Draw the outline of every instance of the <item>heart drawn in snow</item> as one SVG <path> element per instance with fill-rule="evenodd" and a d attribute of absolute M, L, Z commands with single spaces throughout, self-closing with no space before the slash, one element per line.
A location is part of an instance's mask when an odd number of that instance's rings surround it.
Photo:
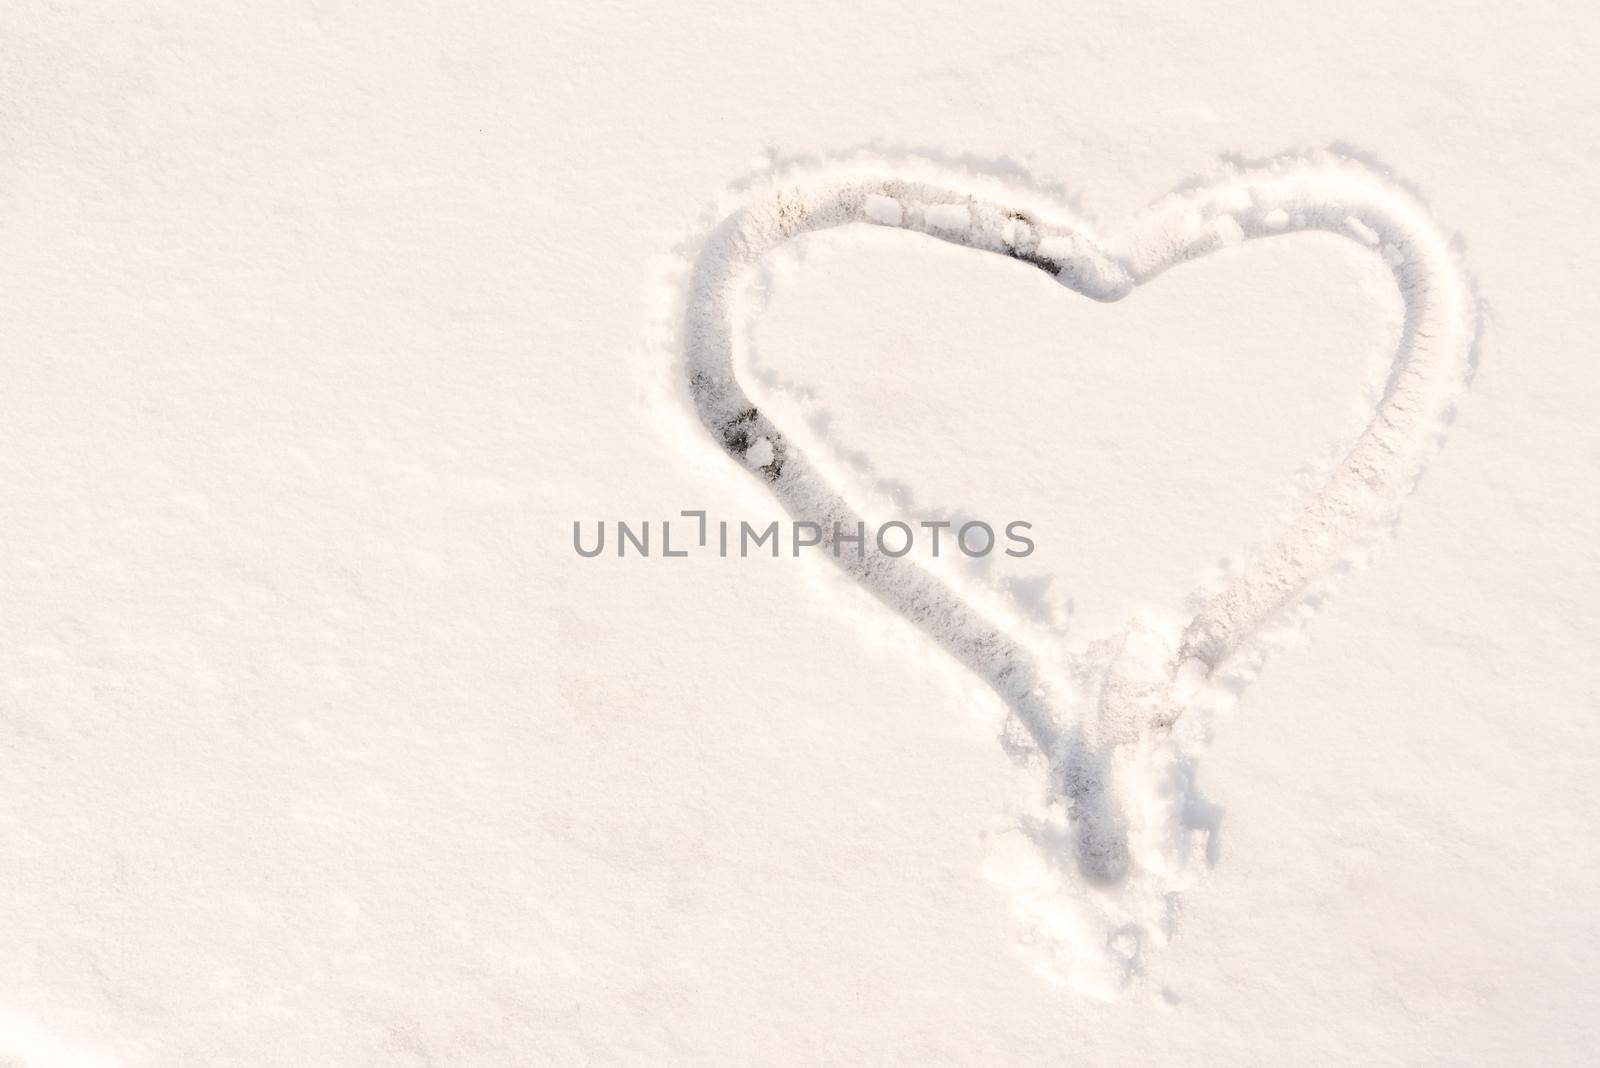
<path fill-rule="evenodd" d="M 716 227 L 693 265 L 684 327 L 685 365 L 698 417 L 719 444 L 763 479 L 794 519 L 819 524 L 827 556 L 887 605 L 913 622 L 998 693 L 1047 766 L 1052 794 L 1061 801 L 1061 826 L 1032 836 L 1071 862 L 1069 876 L 1092 895 L 1101 923 L 1085 926 L 1080 915 L 1033 915 L 1040 932 L 1071 944 L 1066 974 L 1090 990 L 1114 990 L 1136 970 L 1141 941 L 1163 937 L 1165 921 L 1139 909 L 1140 900 L 1168 898 L 1191 842 L 1181 842 L 1181 791 L 1155 784 L 1152 796 L 1131 797 L 1136 780 L 1174 779 L 1170 732 L 1210 677 L 1331 573 L 1363 533 L 1390 514 L 1408 492 L 1443 434 L 1455 393 L 1466 378 L 1478 328 L 1472 293 L 1443 235 L 1417 199 L 1361 163 L 1330 153 L 1227 169 L 1207 183 L 1172 194 L 1109 239 L 1098 240 L 1085 222 L 1032 196 L 916 163 L 857 163 L 776 181 Z M 1199 593 L 1182 633 L 1166 639 L 1136 624 L 1073 664 L 1054 664 L 945 579 L 907 558 L 887 556 L 874 546 L 834 555 L 833 530 L 854 531 L 861 518 L 790 437 L 749 399 L 735 371 L 734 348 L 742 282 L 762 258 L 795 236 L 850 224 L 902 229 L 1030 264 L 1082 296 L 1113 303 L 1174 265 L 1235 243 L 1312 230 L 1342 235 L 1383 257 L 1403 299 L 1404 321 L 1385 387 L 1365 428 L 1329 478 L 1271 544 L 1218 590 Z"/>

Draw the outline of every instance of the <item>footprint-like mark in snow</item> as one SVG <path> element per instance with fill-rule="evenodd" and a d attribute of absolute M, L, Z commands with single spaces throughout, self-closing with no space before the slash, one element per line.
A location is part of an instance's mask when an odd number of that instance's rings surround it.
<path fill-rule="evenodd" d="M 1467 377 L 1477 333 L 1476 306 L 1468 284 L 1442 232 L 1416 198 L 1362 163 L 1326 152 L 1226 170 L 1208 183 L 1169 195 L 1108 240 L 1095 237 L 1087 223 L 1033 195 L 924 164 L 859 162 L 776 180 L 715 228 L 692 266 L 684 328 L 686 370 L 699 419 L 727 452 L 765 481 L 792 517 L 821 525 L 824 552 L 879 599 L 918 626 L 1001 695 L 1048 771 L 1051 801 L 995 845 L 991 876 L 1011 887 L 1040 963 L 1085 991 L 1109 996 L 1137 972 L 1146 946 L 1169 935 L 1178 894 L 1205 866 L 1206 821 L 1197 817 L 1183 713 L 1213 693 L 1212 681 L 1273 622 L 1302 603 L 1348 555 L 1364 533 L 1391 516 L 1443 436 L 1455 394 Z M 735 372 L 734 346 L 744 281 L 764 257 L 797 235 L 850 224 L 897 228 L 1031 264 L 1080 295 L 1113 303 L 1174 265 L 1236 243 L 1320 229 L 1374 250 L 1388 264 L 1404 304 L 1404 323 L 1387 382 L 1369 421 L 1334 473 L 1275 542 L 1217 589 L 1197 592 L 1186 625 L 1170 634 L 1139 622 L 1067 659 L 1035 649 L 1027 635 L 958 587 L 955 578 L 867 548 L 832 556 L 834 524 L 852 533 L 860 518 L 840 491 L 748 397 Z"/>

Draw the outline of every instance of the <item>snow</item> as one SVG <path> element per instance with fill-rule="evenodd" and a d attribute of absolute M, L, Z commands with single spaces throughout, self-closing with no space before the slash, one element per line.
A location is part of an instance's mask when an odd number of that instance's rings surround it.
<path fill-rule="evenodd" d="M 1307 229 L 1377 241 L 1377 228 L 1416 257 L 1395 265 L 1390 283 L 1403 304 L 1405 325 L 1386 363 L 1387 385 L 1334 466 L 1273 543 L 1247 556 L 1188 597 L 1192 614 L 1126 623 L 1066 648 L 1024 633 L 1013 613 L 985 608 L 986 591 L 940 575 L 935 561 L 911 565 L 882 552 L 839 556 L 842 569 L 991 685 L 1009 707 L 1014 732 L 1038 762 L 1045 807 L 1017 819 L 1045 859 L 1012 887 L 1024 913 L 1025 941 L 1043 950 L 1042 970 L 1077 990 L 1103 999 L 1119 995 L 1145 965 L 1145 947 L 1169 940 L 1181 892 L 1193 885 L 1215 827 L 1193 823 L 1196 749 L 1215 705 L 1232 702 L 1253 672 L 1272 630 L 1319 594 L 1372 529 L 1390 522 L 1447 428 L 1478 337 L 1477 306 L 1460 266 L 1423 207 L 1368 166 L 1329 153 L 1221 170 L 1208 181 L 1164 201 L 1099 248 L 1078 221 L 994 182 L 966 193 L 960 230 L 951 225 L 947 204 L 965 179 L 906 161 L 865 158 L 813 172 L 779 174 L 713 232 L 688 273 L 683 369 L 697 411 L 711 438 L 747 460 L 749 435 L 763 432 L 764 479 L 791 516 L 817 523 L 828 547 L 838 532 L 863 526 L 836 470 L 811 465 L 810 452 L 783 430 L 817 421 L 777 419 L 742 387 L 735 346 L 746 278 L 787 241 L 871 218 L 865 207 L 881 196 L 910 207 L 902 226 L 1031 264 L 1039 254 L 1022 246 L 1004 223 L 1026 217 L 1044 249 L 1069 242 L 1078 263 L 1055 277 L 1087 297 L 1117 302 L 1178 264 L 1246 239 L 1244 227 L 1227 211 L 1248 209 L 1257 237 L 1281 234 L 1252 220 L 1288 206 Z M 1219 684 L 1213 695 L 1176 697 L 1178 676 Z M 1356 231 L 1352 211 L 1364 214 L 1374 225 Z"/>
<path fill-rule="evenodd" d="M 970 214 L 966 206 L 961 204 L 936 204 L 925 207 L 925 217 L 928 225 L 932 230 L 959 232 L 967 230 L 971 224 Z"/>
<path fill-rule="evenodd" d="M 1010 1063 L 1583 1063 L 1593 1059 L 1600 768 L 1592 649 L 1600 628 L 1600 373 L 1595 364 L 1596 12 L 1576 4 L 1451 9 L 1359 3 L 1285 17 L 1265 2 L 954 8 L 599 6 L 185 5 L 149 1 L 109 10 L 19 2 L 0 12 L 8 181 L 1 203 L 0 814 L 0 1064 Z M 908 520 L 917 536 L 906 557 L 789 549 L 794 520 Z M 1028 520 L 1034 553 L 930 556 L 919 520 L 1004 524 Z M 574 553 L 572 522 L 652 524 L 652 556 Z M 783 551 L 738 553 L 740 524 L 779 524 Z"/>
<path fill-rule="evenodd" d="M 903 209 L 899 202 L 890 197 L 874 194 L 866 197 L 863 207 L 863 214 L 872 221 L 889 226 L 900 226 L 903 219 Z"/>
<path fill-rule="evenodd" d="M 753 467 L 760 467 L 768 465 L 773 461 L 775 454 L 774 448 L 769 438 L 760 438 L 743 453 L 746 463 Z"/>

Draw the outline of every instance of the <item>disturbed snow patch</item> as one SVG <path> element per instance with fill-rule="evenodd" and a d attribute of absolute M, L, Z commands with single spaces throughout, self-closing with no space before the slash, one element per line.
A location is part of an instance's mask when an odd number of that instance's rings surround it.
<path fill-rule="evenodd" d="M 1011 712 L 1011 728 L 1001 741 L 1040 770 L 1044 793 L 1018 806 L 1012 830 L 993 836 L 989 875 L 1010 890 L 1040 967 L 1090 994 L 1113 996 L 1139 971 L 1142 955 L 1171 935 L 1179 895 L 1204 871 L 1211 830 L 1193 787 L 1195 762 L 1203 748 L 1204 715 L 1250 677 L 1265 632 L 1296 614 L 1373 529 L 1392 516 L 1440 440 L 1456 393 L 1467 374 L 1477 327 L 1472 295 L 1444 237 L 1415 198 L 1362 164 L 1328 153 L 1224 170 L 1205 184 L 1168 196 L 1110 240 L 1099 240 L 1085 222 L 1027 192 L 924 165 L 869 160 L 775 179 L 714 228 L 692 264 L 683 323 L 684 367 L 698 419 L 725 451 L 763 480 L 795 519 L 818 523 L 829 556 L 838 530 L 852 532 L 863 519 L 834 483 L 747 395 L 734 368 L 745 282 L 766 256 L 799 235 L 850 224 L 892 227 L 1019 260 L 1093 300 L 1116 301 L 1173 265 L 1240 242 L 1305 231 L 1335 233 L 1383 257 L 1402 299 L 1406 317 L 1387 383 L 1362 434 L 1275 542 L 1214 589 L 1198 590 L 1178 624 L 1133 621 L 1120 633 L 1066 655 L 1040 646 L 1005 608 L 954 573 L 868 549 L 832 557 L 846 573 L 923 631 L 995 690 Z"/>

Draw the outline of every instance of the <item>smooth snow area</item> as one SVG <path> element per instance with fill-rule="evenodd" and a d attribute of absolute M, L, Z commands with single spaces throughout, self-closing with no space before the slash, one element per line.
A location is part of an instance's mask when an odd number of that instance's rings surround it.
<path fill-rule="evenodd" d="M 1600 182 L 1599 15 L 1584 5 L 1355 4 L 1293 13 L 1276 4 L 742 5 L 51 4 L 0 9 L 0 752 L 0 1065 L 719 1063 L 1592 1063 L 1598 1046 L 1600 736 L 1593 650 L 1600 633 L 1600 326 L 1593 191 Z M 1036 551 L 1023 558 L 788 552 L 788 524 L 806 519 L 1029 521 Z M 684 510 L 786 529 L 781 557 L 661 556 L 695 541 Z M 651 558 L 577 555 L 573 521 L 654 525 Z"/>

